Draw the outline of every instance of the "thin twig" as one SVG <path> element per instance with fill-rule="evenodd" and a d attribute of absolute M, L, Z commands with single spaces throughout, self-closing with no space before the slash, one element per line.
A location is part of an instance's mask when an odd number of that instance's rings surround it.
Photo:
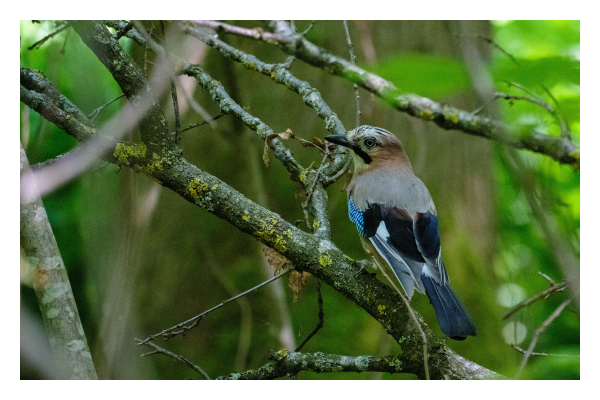
<path fill-rule="evenodd" d="M 527 351 L 526 352 L 521 364 L 518 372 L 516 378 L 518 378 L 522 372 L 530 356 L 531 356 L 539 338 L 552 321 L 559 316 L 566 306 L 570 304 L 572 300 L 568 299 L 559 306 L 542 324 L 536 331 L 534 336 Z"/>
<path fill-rule="evenodd" d="M 344 27 L 345 31 L 347 44 L 350 52 L 352 66 L 356 64 L 356 58 L 351 40 L 347 22 L 346 20 L 343 20 Z M 354 87 L 356 103 L 356 128 L 360 127 L 360 112 L 359 95 L 359 91 L 358 86 L 355 82 Z"/>
<path fill-rule="evenodd" d="M 211 118 L 210 114 L 188 93 L 184 90 L 181 91 L 186 99 L 187 103 L 212 127 L 210 128 L 215 128 L 213 121 L 218 118 Z M 221 110 L 221 115 L 225 115 L 222 109 Z"/>
<path fill-rule="evenodd" d="M 554 110 L 548 103 L 543 100 L 539 98 L 533 98 L 522 96 L 512 95 L 500 92 L 494 93 L 494 99 L 501 98 L 508 100 L 524 100 L 530 102 L 539 106 L 545 109 L 549 113 L 553 114 Z"/>
<path fill-rule="evenodd" d="M 515 313 L 521 309 L 526 307 L 539 300 L 545 299 L 552 295 L 564 290 L 568 284 L 566 282 L 562 282 L 557 284 L 553 283 L 549 288 L 523 301 L 519 303 L 510 310 L 502 319 L 505 320 L 511 317 Z"/>
<path fill-rule="evenodd" d="M 538 271 L 538 274 L 543 277 L 548 281 L 550 285 L 555 285 L 556 283 L 553 279 L 548 276 L 540 271 Z"/>
<path fill-rule="evenodd" d="M 535 93 L 523 86 L 517 83 L 508 81 L 506 82 L 509 86 L 513 86 L 530 94 L 532 97 L 512 95 L 500 92 L 496 92 L 490 100 L 476 110 L 472 112 L 473 116 L 477 114 L 491 102 L 501 98 L 511 101 L 518 100 L 522 100 L 530 102 L 539 106 L 554 117 L 560 128 L 561 132 L 560 136 L 565 138 L 571 141 L 571 132 L 568 124 L 557 110 Z M 544 89 L 548 95 L 558 107 L 558 103 L 554 97 L 548 89 L 545 86 Z"/>
<path fill-rule="evenodd" d="M 541 98 L 541 97 L 525 87 L 517 83 L 513 82 L 508 82 L 509 86 L 514 86 L 530 94 L 536 98 L 536 100 L 524 98 L 533 103 L 538 105 L 546 110 L 550 114 L 554 117 L 558 124 L 560 128 L 561 132 L 560 136 L 565 138 L 571 141 L 571 133 L 568 124 L 557 110 L 548 103 Z M 542 86 L 549 97 L 553 100 L 558 108 L 558 102 L 549 90 L 543 85 Z"/>
<path fill-rule="evenodd" d="M 175 81 L 171 80 L 171 95 L 172 99 L 175 118 L 175 134 L 176 142 L 179 143 L 181 139 L 181 129 L 179 109 L 176 86 Z"/>
<path fill-rule="evenodd" d="M 134 23 L 135 22 L 131 21 L 125 25 L 122 30 L 117 30 L 116 35 L 115 33 L 115 38 L 117 41 L 124 36 L 132 29 L 134 28 Z"/>
<path fill-rule="evenodd" d="M 180 131 L 182 133 L 186 131 L 190 130 L 194 128 L 202 126 L 202 125 L 209 124 L 218 119 L 224 115 L 225 115 L 222 111 L 221 113 L 209 119 L 199 123 L 190 124 L 189 126 L 185 128 Z"/>
<path fill-rule="evenodd" d="M 314 180 L 312 186 L 307 194 L 307 199 L 302 206 L 305 217 L 307 228 L 312 232 L 311 224 L 309 222 L 307 208 L 309 204 L 314 191 L 319 179 L 320 174 L 325 163 L 329 155 L 327 150 L 328 148 L 327 146 L 320 166 L 316 173 L 315 179 Z"/>
<path fill-rule="evenodd" d="M 89 114 L 86 116 L 91 119 L 89 120 L 93 122 L 95 119 L 103 109 L 118 100 L 126 96 L 123 94 L 119 96 L 100 107 L 94 110 Z"/>
<path fill-rule="evenodd" d="M 28 50 L 33 50 L 34 48 L 38 48 L 40 47 L 47 41 L 53 37 L 57 35 L 66 29 L 70 27 L 70 25 L 66 25 L 56 30 L 55 32 L 51 33 L 38 41 L 32 45 L 28 47 Z"/>
<path fill-rule="evenodd" d="M 487 42 L 495 47 L 503 53 L 508 57 L 518 66 L 519 64 L 514 56 L 502 48 L 499 44 L 495 42 L 492 38 L 480 35 L 472 36 L 472 38 L 474 38 L 482 40 Z"/>
<path fill-rule="evenodd" d="M 176 329 L 179 329 L 183 327 L 187 324 L 201 318 L 205 315 L 251 292 L 285 275 L 293 269 L 292 267 L 288 267 L 280 272 L 279 274 L 248 290 L 235 296 L 200 314 L 176 325 L 170 328 L 168 328 L 156 334 L 150 336 L 138 344 L 144 344 L 150 341 L 155 339 L 156 337 L 163 336 Z M 165 338 L 168 339 L 173 336 L 169 336 Z"/>
<path fill-rule="evenodd" d="M 534 356 L 542 356 L 563 357 L 573 357 L 580 358 L 580 355 L 562 354 L 541 353 L 537 353 L 533 352 L 529 355 Z M 511 347 L 522 354 L 526 354 L 526 350 L 523 349 L 511 343 Z"/>
<path fill-rule="evenodd" d="M 324 323 L 324 317 L 323 300 L 321 290 L 321 281 L 317 279 L 317 286 L 316 286 L 318 293 L 318 309 L 319 307 L 318 316 L 318 322 L 316 326 L 313 330 L 295 350 L 295 352 L 299 352 L 308 341 L 323 327 Z"/>
<path fill-rule="evenodd" d="M 63 46 L 60 51 L 60 54 L 63 55 L 65 54 L 65 51 L 67 43 L 71 30 L 67 30 L 63 44 Z"/>
<path fill-rule="evenodd" d="M 170 86 L 174 112 L 175 124 L 175 140 L 178 145 L 181 139 L 181 129 L 177 91 L 175 81 L 175 79 L 172 75 Z M 168 62 L 169 60 L 169 52 L 167 48 L 167 42 L 165 29 L 163 19 L 160 22 L 163 38 L 163 44 L 165 56 Z"/>
<path fill-rule="evenodd" d="M 325 179 L 323 183 L 325 187 L 326 186 L 335 182 L 342 176 L 346 173 L 351 161 L 352 161 L 352 159 L 349 155 L 346 162 L 342 168 L 334 175 Z"/>
<path fill-rule="evenodd" d="M 427 339 L 425 334 L 420 325 L 408 300 L 405 296 L 391 279 L 383 268 L 379 268 L 382 273 L 387 279 L 402 299 L 406 306 L 409 312 L 411 318 L 418 330 L 422 339 L 423 347 L 423 360 L 424 364 L 425 376 L 426 380 L 430 380 L 430 377 L 428 365 L 428 360 Z"/>
<path fill-rule="evenodd" d="M 194 328 L 199 326 L 201 321 L 203 318 L 203 316 L 201 316 L 195 320 L 192 324 L 186 326 L 184 325 L 181 330 L 168 332 L 162 335 L 164 340 L 168 340 L 173 337 L 180 335 L 185 336 L 188 331 Z"/>
<path fill-rule="evenodd" d="M 314 25 L 314 21 L 311 21 L 308 27 L 304 31 L 299 34 L 304 37 L 313 27 Z"/>
<path fill-rule="evenodd" d="M 135 340 L 138 341 L 138 344 L 143 344 L 152 348 L 156 350 L 154 351 L 143 354 L 139 357 L 145 357 L 150 355 L 159 354 L 163 354 L 168 356 L 187 365 L 203 376 L 207 380 L 211 380 L 210 376 L 203 370 L 182 356 L 171 352 L 151 342 L 144 342 L 140 339 L 136 338 Z"/>
<path fill-rule="evenodd" d="M 558 101 L 556 99 L 545 85 L 542 86 L 547 94 L 554 102 L 557 108 L 554 114 L 555 118 L 559 121 L 561 132 L 560 136 L 571 140 L 571 132 L 570 127 L 567 121 L 563 118 Z"/>

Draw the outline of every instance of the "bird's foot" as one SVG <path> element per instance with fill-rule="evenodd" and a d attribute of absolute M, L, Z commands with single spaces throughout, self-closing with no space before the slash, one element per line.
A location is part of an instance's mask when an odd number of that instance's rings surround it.
<path fill-rule="evenodd" d="M 360 274 L 369 267 L 372 267 L 372 262 L 369 260 L 359 260 L 355 262 L 358 264 L 359 264 L 360 268 L 358 272 L 355 274 L 358 275 Z M 376 275 L 376 273 L 371 273 L 371 275 Z M 365 272 L 368 273 L 368 271 Z"/>

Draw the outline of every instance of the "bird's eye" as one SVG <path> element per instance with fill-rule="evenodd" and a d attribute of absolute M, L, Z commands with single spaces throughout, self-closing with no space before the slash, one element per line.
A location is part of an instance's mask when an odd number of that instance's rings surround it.
<path fill-rule="evenodd" d="M 365 147 L 368 149 L 372 148 L 376 146 L 376 142 L 375 139 L 371 138 L 366 138 L 364 142 Z"/>

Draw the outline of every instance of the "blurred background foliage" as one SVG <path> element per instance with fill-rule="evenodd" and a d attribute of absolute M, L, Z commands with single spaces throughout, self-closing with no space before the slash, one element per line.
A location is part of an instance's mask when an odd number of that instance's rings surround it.
<path fill-rule="evenodd" d="M 164 379 L 199 378 L 194 371 L 162 355 L 139 358 L 146 350 L 137 346 L 133 338 L 143 338 L 181 322 L 273 276 L 263 257 L 261 244 L 140 174 L 98 162 L 94 168 L 42 198 L 68 272 L 99 377 L 118 379 Z M 566 267 L 579 269 L 580 174 L 541 155 L 506 148 L 494 142 L 437 127 L 395 111 L 369 93 L 361 90 L 361 123 L 384 127 L 402 139 L 417 175 L 428 185 L 439 214 L 444 257 L 453 286 L 478 325 L 478 335 L 463 342 L 447 342 L 457 353 L 485 367 L 512 378 L 523 357 L 510 344 L 527 349 L 536 330 L 569 295 L 565 291 L 523 309 L 504 322 L 503 315 L 515 304 L 549 287 L 539 271 L 560 283 Z M 482 99 L 473 88 L 473 72 L 463 50 L 475 46 L 497 91 L 520 96 L 539 96 L 558 110 L 571 129 L 574 142 L 579 143 L 579 21 L 351 21 L 349 25 L 359 65 L 393 82 L 398 88 L 470 111 L 487 104 L 481 113 L 552 135 L 561 133 L 554 117 L 532 102 Z M 212 377 L 258 367 L 266 361 L 270 349 L 295 348 L 317 324 L 316 279 L 311 277 L 296 302 L 286 277 L 208 315 L 193 332 L 159 344 L 199 365 Z M 269 169 L 262 162 L 263 144 L 251 130 L 228 115 L 213 123 L 183 133 L 182 146 L 185 158 L 291 222 L 302 219 L 301 198 L 295 198 L 296 184 L 289 179 L 287 171 L 273 159 Z M 41 72 L 87 114 L 122 94 L 108 71 L 70 28 L 36 49 L 26 48 L 55 30 L 54 22 L 21 21 L 21 65 Z M 178 38 L 178 52 L 190 61 L 199 63 L 249 112 L 279 132 L 289 129 L 306 140 L 327 135 L 324 122 L 294 93 L 193 40 Z M 323 285 L 325 325 L 302 351 L 357 355 L 392 355 L 401 351 L 378 323 L 333 289 Z M 543 333 L 534 351 L 567 356 L 532 356 L 522 377 L 530 379 L 579 379 L 580 326 L 578 312 L 571 304 Z M 32 165 L 53 158 L 75 147 L 78 142 L 21 104 L 21 140 Z M 290 71 L 316 88 L 349 129 L 354 127 L 355 114 L 352 84 L 295 60 Z M 354 259 L 366 258 L 347 215 L 343 181 L 328 188 L 333 242 Z M 316 21 L 306 38 L 340 56 L 348 58 L 342 21 Z M 179 94 L 183 127 L 203 120 L 182 95 L 184 89 L 212 116 L 220 114 L 217 106 L 191 78 L 181 76 Z M 287 56 L 269 45 L 226 34 L 220 39 L 269 63 L 284 62 Z M 302 372 L 299 379 L 412 379 L 405 374 L 318 374 Z M 123 37 L 119 42 L 143 68 L 151 69 L 152 54 Z M 321 154 L 288 140 L 297 160 L 305 166 L 320 163 Z M 426 296 L 414 296 L 413 307 L 441 334 Z M 23 278 L 21 306 L 38 313 L 34 293 Z M 104 109 L 95 121 L 99 127 L 118 112 L 122 99 Z M 169 94 L 161 100 L 173 131 L 175 123 Z M 559 250 L 568 252 L 574 264 L 561 266 Z M 257 21 L 231 22 L 249 28 L 261 26 Z M 160 36 L 157 22 L 143 23 Z M 298 32 L 308 28 L 309 22 L 296 21 Z M 129 140 L 137 140 L 138 132 L 131 132 Z M 492 38 L 499 48 L 481 38 Z M 517 83 L 532 93 L 525 92 L 512 84 Z"/>

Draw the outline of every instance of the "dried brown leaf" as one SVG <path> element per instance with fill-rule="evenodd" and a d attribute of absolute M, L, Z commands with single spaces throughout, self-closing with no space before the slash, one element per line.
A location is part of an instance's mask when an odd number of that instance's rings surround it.
<path fill-rule="evenodd" d="M 304 287 L 308 278 L 312 275 L 307 272 L 291 271 L 289 274 L 289 278 L 290 282 L 289 285 L 294 293 L 294 303 L 298 300 L 300 293 Z"/>
<path fill-rule="evenodd" d="M 286 140 L 291 138 L 295 138 L 294 134 L 293 134 L 291 129 L 289 127 L 285 132 L 281 133 L 278 134 L 278 135 L 281 139 Z"/>
<path fill-rule="evenodd" d="M 273 249 L 267 246 L 263 245 L 263 252 L 267 261 L 273 270 L 275 275 L 279 274 L 280 272 L 288 266 L 291 265 L 291 261 L 282 255 L 278 253 Z"/>
<path fill-rule="evenodd" d="M 268 154 L 270 145 L 273 139 L 279 137 L 284 140 L 295 137 L 289 127 L 285 132 L 279 133 L 273 133 L 268 135 L 265 139 L 265 143 L 263 153 L 263 161 L 266 167 L 270 167 L 270 162 Z"/>
<path fill-rule="evenodd" d="M 322 141 L 318 138 L 317 137 L 313 137 L 312 142 L 312 144 L 316 147 L 320 149 L 324 152 L 327 150 L 327 144 Z"/>

